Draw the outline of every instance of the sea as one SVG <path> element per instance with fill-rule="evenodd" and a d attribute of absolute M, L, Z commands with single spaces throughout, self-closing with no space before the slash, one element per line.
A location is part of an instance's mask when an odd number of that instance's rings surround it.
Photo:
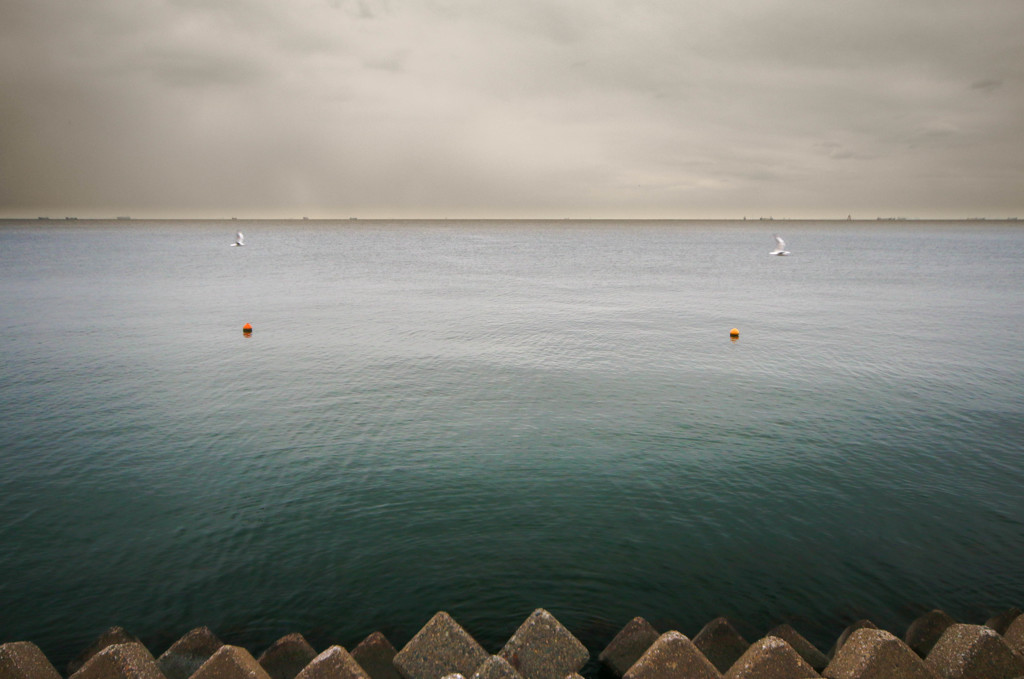
<path fill-rule="evenodd" d="M 350 649 L 377 630 L 400 649 L 437 611 L 446 611 L 493 654 L 536 608 L 546 608 L 596 655 L 633 616 L 692 637 L 711 619 L 726 615 L 750 642 L 786 622 L 826 652 L 846 626 L 863 617 L 900 636 L 914 618 L 935 607 L 971 624 L 1024 602 L 1024 231 L 1015 221 L 358 221 L 7 220 L 0 231 L 0 641 L 33 640 L 59 668 L 113 625 L 123 626 L 158 654 L 193 627 L 207 625 L 223 640 L 258 652 L 286 633 L 301 632 L 318 651 L 333 643 Z M 770 256 L 776 232 L 785 239 L 789 257 Z"/>

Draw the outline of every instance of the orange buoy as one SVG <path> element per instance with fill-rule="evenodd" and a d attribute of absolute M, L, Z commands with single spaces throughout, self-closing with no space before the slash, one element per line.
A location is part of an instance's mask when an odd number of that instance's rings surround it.
<path fill-rule="evenodd" d="M 252 332 L 252 327 L 250 323 L 245 323 L 242 329 L 243 330 L 243 334 L 251 334 Z"/>
<path fill-rule="evenodd" d="M 732 328 L 730 331 L 730 337 L 733 338 L 738 338 L 739 336 L 739 330 L 736 328 Z"/>

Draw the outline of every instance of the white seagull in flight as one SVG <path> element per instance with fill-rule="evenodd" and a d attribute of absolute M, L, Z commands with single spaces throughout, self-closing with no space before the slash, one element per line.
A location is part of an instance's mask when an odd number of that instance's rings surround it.
<path fill-rule="evenodd" d="M 778 235 L 773 235 L 776 242 L 776 249 L 768 254 L 780 256 L 785 256 L 791 253 L 785 249 L 785 243 L 783 239 Z"/>
<path fill-rule="evenodd" d="M 236 236 L 236 241 L 232 245 L 232 247 L 239 246 L 244 246 L 244 235 L 239 231 Z"/>

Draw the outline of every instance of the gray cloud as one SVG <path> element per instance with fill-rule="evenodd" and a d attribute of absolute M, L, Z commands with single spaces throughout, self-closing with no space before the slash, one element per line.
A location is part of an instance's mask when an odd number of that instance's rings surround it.
<path fill-rule="evenodd" d="M 186 51 L 147 55 L 144 60 L 154 79 L 159 83 L 171 86 L 188 88 L 205 87 L 229 87 L 257 83 L 268 73 L 265 68 L 247 59 L 225 55 L 195 53 Z"/>
<path fill-rule="evenodd" d="M 1003 84 L 1001 80 L 991 79 L 977 81 L 971 84 L 971 88 L 977 90 L 981 90 L 986 92 L 990 92 L 999 89 Z"/>
<path fill-rule="evenodd" d="M 1015 214 L 1024 211 L 1019 188 L 1024 182 L 1024 48 L 1017 35 L 1024 22 L 1024 6 L 1017 0 L 989 0 L 973 5 L 945 0 L 822 2 L 807 0 L 712 2 L 529 0 L 519 3 L 481 3 L 464 0 L 294 0 L 99 0 L 71 4 L 53 0 L 7 0 L 0 19 L 0 215 L 69 214 L 332 216 L 432 216 L 728 217 L 772 211 L 790 216 Z"/>

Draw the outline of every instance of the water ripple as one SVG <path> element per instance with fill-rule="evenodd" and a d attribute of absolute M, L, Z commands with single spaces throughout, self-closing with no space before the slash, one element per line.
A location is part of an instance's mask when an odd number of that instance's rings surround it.
<path fill-rule="evenodd" d="M 1007 300 L 1020 298 L 1020 233 L 992 227 L 965 241 L 974 256 L 961 259 L 931 242 L 943 227 L 856 232 L 877 255 L 870 261 L 845 255 L 852 227 L 793 223 L 795 256 L 768 259 L 758 225 L 551 225 L 336 224 L 246 223 L 247 248 L 224 247 L 236 224 L 113 226 L 61 232 L 75 246 L 56 258 L 45 234 L 30 228 L 0 230 L 0 336 L 6 351 L 0 390 L 0 532 L 9 548 L 0 555 L 5 610 L 2 637 L 37 639 L 59 663 L 115 622 L 149 639 L 172 640 L 194 625 L 209 624 L 224 638 L 255 648 L 296 629 L 323 643 L 354 644 L 375 628 L 402 644 L 437 610 L 448 610 L 493 652 L 537 605 L 547 607 L 596 651 L 634 614 L 691 635 L 720 613 L 739 619 L 752 636 L 786 619 L 824 648 L 858 616 L 897 630 L 930 606 L 970 620 L 993 601 L 1018 602 L 1024 594 L 1010 568 L 1024 534 L 1020 448 L 1024 426 L 1022 349 L 1004 330 L 1024 320 Z"/>

